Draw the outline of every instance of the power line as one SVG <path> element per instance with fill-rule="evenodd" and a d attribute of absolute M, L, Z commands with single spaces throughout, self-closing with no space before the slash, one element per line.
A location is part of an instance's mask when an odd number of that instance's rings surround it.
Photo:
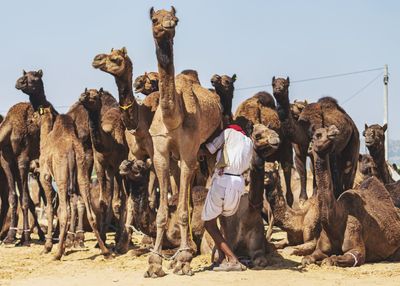
<path fill-rule="evenodd" d="M 341 77 L 358 74 L 371 72 L 374 71 L 381 70 L 384 68 L 380 67 L 379 68 L 375 68 L 350 72 L 334 74 L 309 78 L 305 79 L 295 80 L 291 80 L 290 83 L 296 83 L 312 81 L 326 79 Z M 250 87 L 235 88 L 235 90 L 244 90 L 260 88 L 271 86 L 273 85 L 271 84 L 263 84 L 265 85 L 249 86 Z"/>
<path fill-rule="evenodd" d="M 364 86 L 341 103 L 344 105 L 345 104 L 354 98 L 367 88 L 379 78 L 383 75 L 383 72 L 381 72 L 371 80 Z"/>

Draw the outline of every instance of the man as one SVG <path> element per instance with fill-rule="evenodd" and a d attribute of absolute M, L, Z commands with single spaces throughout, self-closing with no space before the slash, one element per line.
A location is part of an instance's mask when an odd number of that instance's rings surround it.
<path fill-rule="evenodd" d="M 202 214 L 202 219 L 205 223 L 205 228 L 213 239 L 218 250 L 219 258 L 213 270 L 218 271 L 239 271 L 247 269 L 240 262 L 228 245 L 217 224 L 217 220 L 220 215 L 225 216 L 231 216 L 235 214 L 239 206 L 240 200 L 245 188 L 245 182 L 242 175 L 250 166 L 253 150 L 253 145 L 251 140 L 239 125 L 235 124 L 231 124 L 217 137 L 211 142 L 205 145 L 211 155 L 218 151 L 217 156 L 217 162 L 210 189 L 206 199 Z"/>

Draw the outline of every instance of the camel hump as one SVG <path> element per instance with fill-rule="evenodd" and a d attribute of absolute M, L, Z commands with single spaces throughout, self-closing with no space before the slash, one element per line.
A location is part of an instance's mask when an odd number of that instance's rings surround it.
<path fill-rule="evenodd" d="M 323 109 L 328 108 L 335 108 L 342 112 L 342 113 L 347 114 L 345 110 L 339 105 L 337 100 L 334 98 L 327 96 L 319 99 L 318 102 Z"/>
<path fill-rule="evenodd" d="M 116 99 L 112 96 L 112 94 L 107 91 L 104 90 L 102 93 L 101 98 L 102 106 L 113 107 L 118 107 L 118 103 Z"/>
<path fill-rule="evenodd" d="M 258 100 L 259 103 L 263 106 L 268 107 L 274 109 L 276 108 L 276 105 L 273 96 L 269 93 L 265 91 L 260 91 L 262 92 L 257 92 L 254 96 L 254 98 Z"/>
<path fill-rule="evenodd" d="M 185 78 L 193 83 L 201 84 L 198 76 L 198 72 L 194 70 L 188 69 L 187 70 L 183 70 L 178 76 L 183 75 L 185 76 Z"/>
<path fill-rule="evenodd" d="M 153 112 L 155 112 L 159 104 L 160 94 L 158 91 L 155 91 L 145 97 L 142 103 L 144 105 L 148 107 Z"/>

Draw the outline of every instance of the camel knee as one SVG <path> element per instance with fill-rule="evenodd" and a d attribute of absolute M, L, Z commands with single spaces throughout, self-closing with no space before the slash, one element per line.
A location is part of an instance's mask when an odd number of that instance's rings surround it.
<path fill-rule="evenodd" d="M 185 226 L 188 225 L 188 214 L 187 210 L 186 212 L 184 211 L 180 211 L 179 213 L 178 220 L 178 224 L 181 225 Z"/>

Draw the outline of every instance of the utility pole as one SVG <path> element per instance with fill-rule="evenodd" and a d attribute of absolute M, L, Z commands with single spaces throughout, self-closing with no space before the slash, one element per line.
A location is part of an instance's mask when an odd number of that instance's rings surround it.
<path fill-rule="evenodd" d="M 384 85 L 384 124 L 387 124 L 388 122 L 388 83 L 389 79 L 388 70 L 388 66 L 386 63 L 384 66 L 384 75 L 383 79 Z M 389 127 L 386 131 L 385 140 L 385 159 L 387 162 L 388 158 L 389 144 L 388 145 L 389 139 Z"/>

